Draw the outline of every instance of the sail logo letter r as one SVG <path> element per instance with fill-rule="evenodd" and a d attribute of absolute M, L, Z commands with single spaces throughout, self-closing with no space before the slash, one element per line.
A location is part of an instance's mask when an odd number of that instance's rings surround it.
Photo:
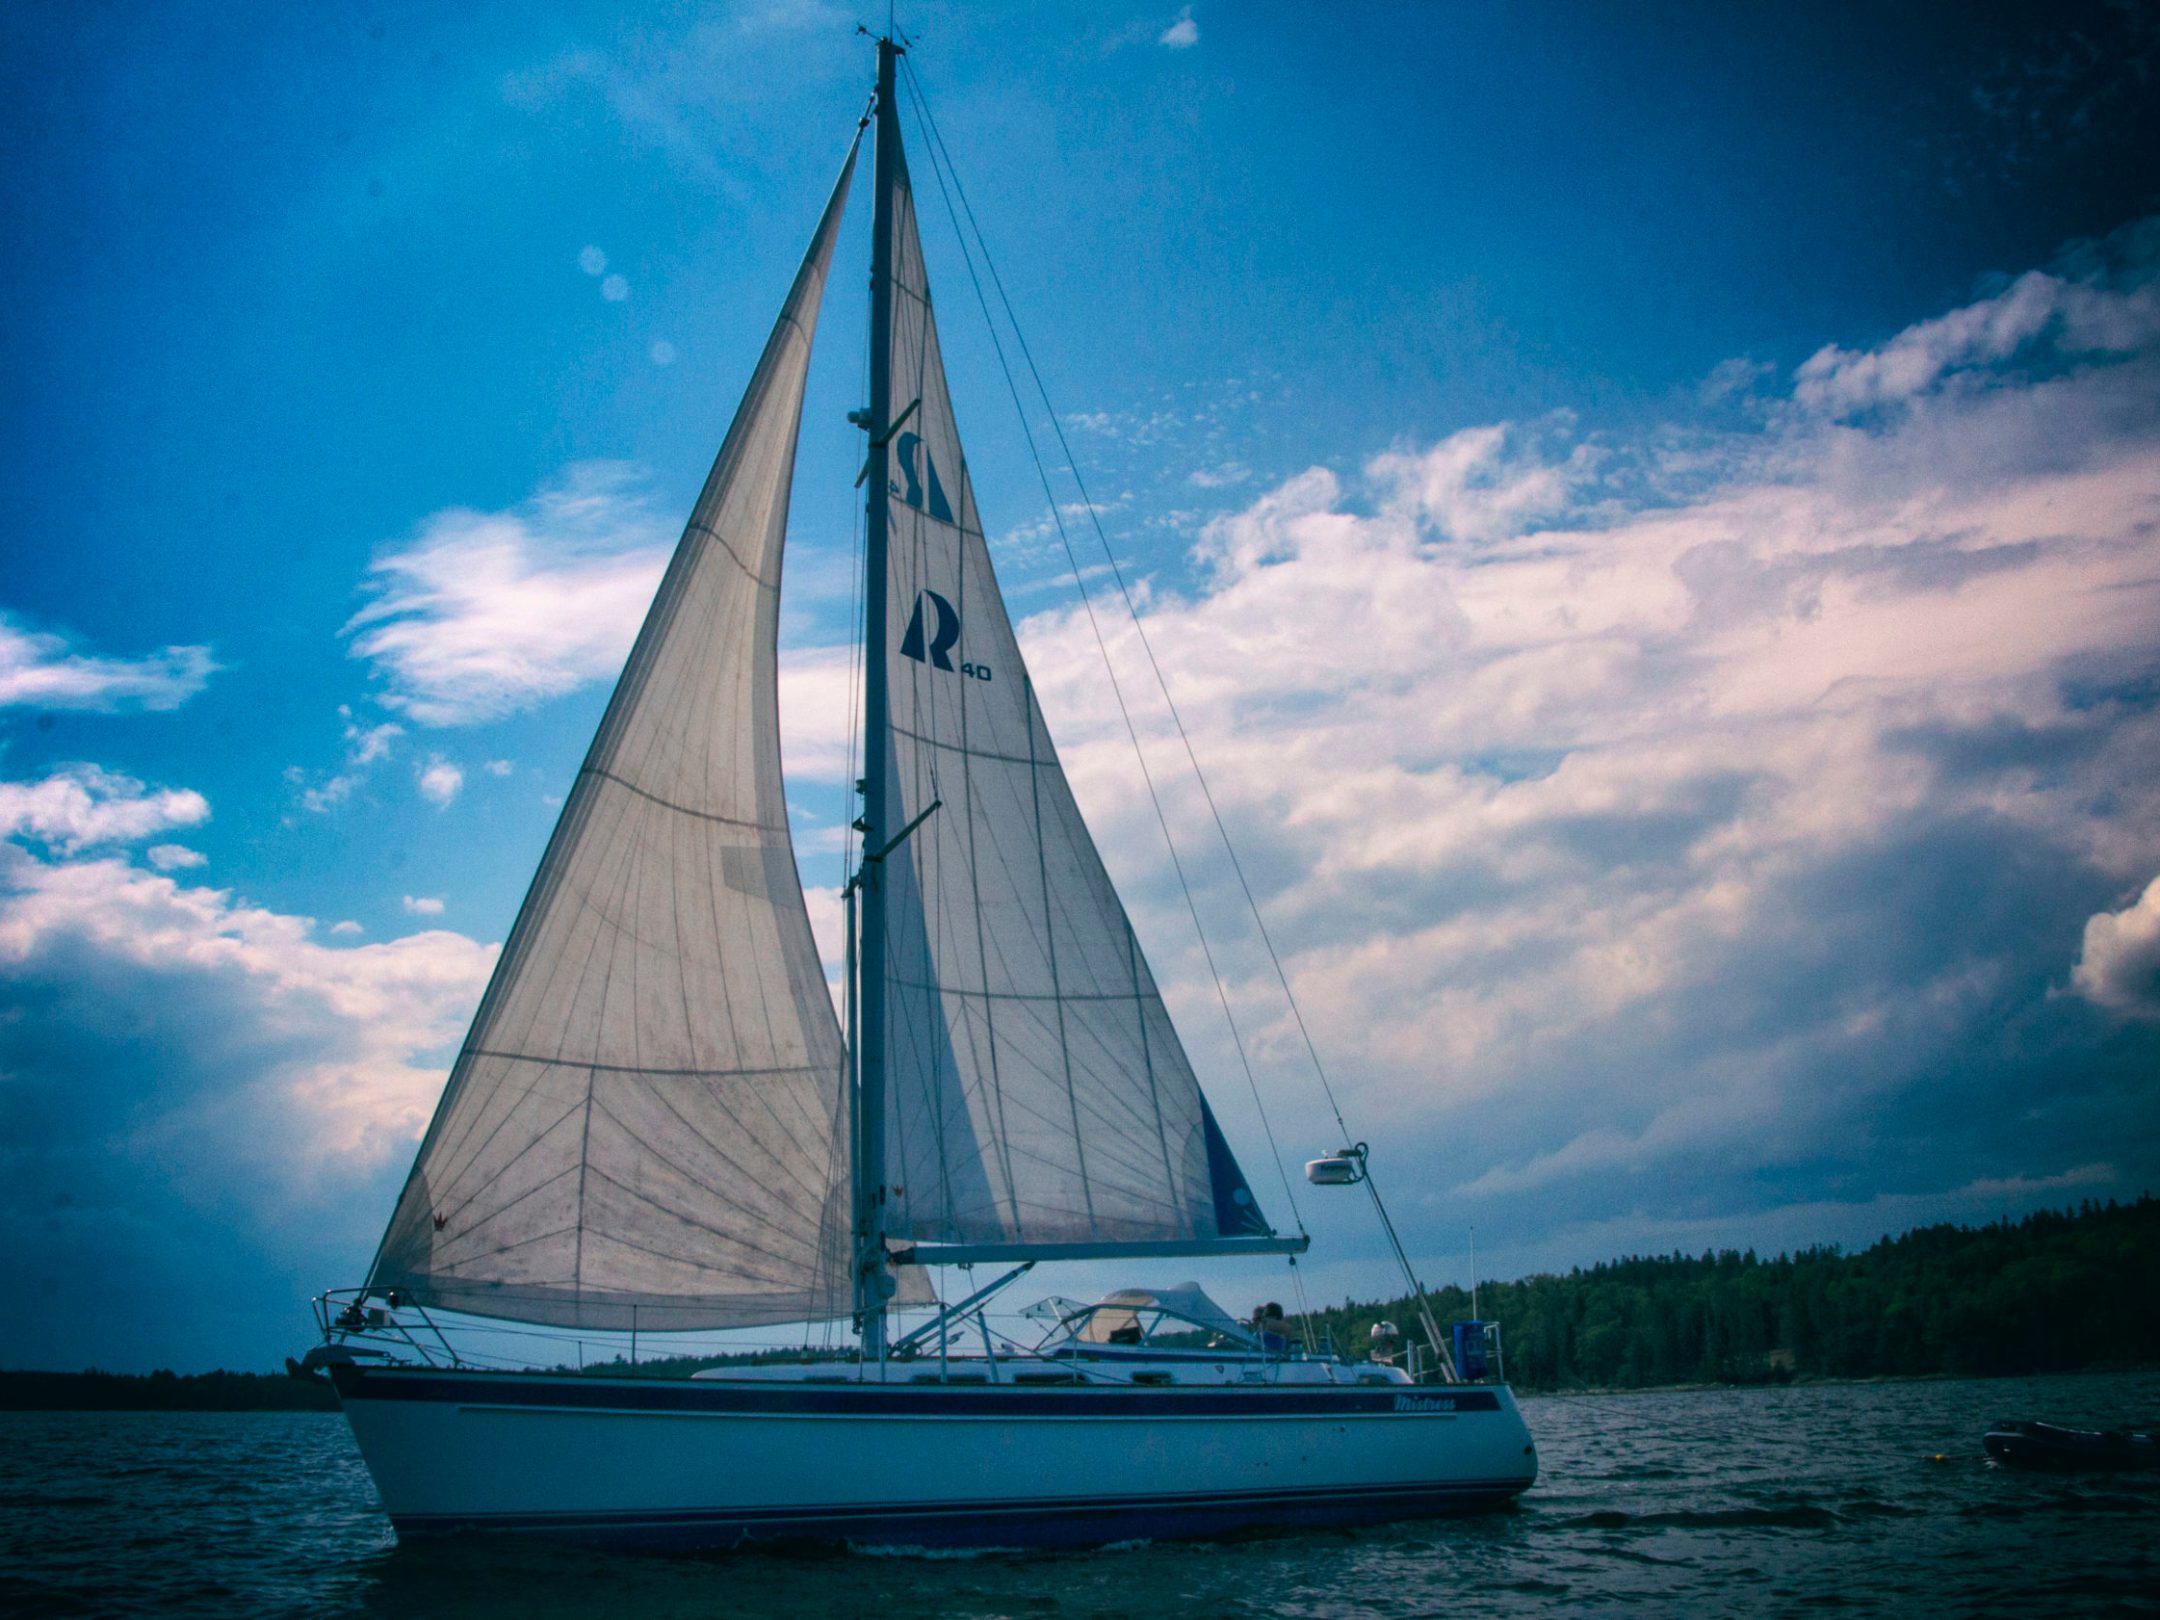
<path fill-rule="evenodd" d="M 960 636 L 960 616 L 950 602 L 937 592 L 925 589 L 918 592 L 912 616 L 899 649 L 902 656 L 947 671 L 955 671 L 956 667 L 950 655 Z M 957 666 L 957 673 L 985 682 L 993 680 L 991 669 L 985 664 L 963 662 Z M 926 605 L 933 622 L 926 639 Z"/>
<path fill-rule="evenodd" d="M 955 669 L 950 654 L 960 635 L 960 618 L 952 605 L 939 593 L 925 589 L 919 592 L 911 619 L 900 648 L 902 656 L 921 662 L 926 661 L 925 632 L 925 604 L 929 604 L 935 615 L 935 628 L 927 645 L 927 661 L 935 668 L 950 671 Z"/>

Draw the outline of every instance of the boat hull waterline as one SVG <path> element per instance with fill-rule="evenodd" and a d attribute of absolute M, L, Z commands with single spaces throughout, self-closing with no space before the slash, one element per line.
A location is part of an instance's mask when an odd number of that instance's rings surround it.
<path fill-rule="evenodd" d="M 1500 1506 L 1535 1482 L 1535 1447 L 1505 1386 L 1135 1388 L 871 1383 L 791 1384 L 339 1367 L 333 1373 L 353 1431 L 400 1538 L 503 1531 L 609 1545 L 692 1549 L 809 1541 L 906 1548 L 1042 1548 L 1375 1523 Z"/>

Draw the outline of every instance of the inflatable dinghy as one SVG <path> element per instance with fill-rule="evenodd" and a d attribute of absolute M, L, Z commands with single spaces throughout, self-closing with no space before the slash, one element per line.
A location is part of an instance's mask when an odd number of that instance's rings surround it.
<path fill-rule="evenodd" d="M 2027 1469 L 2055 1471 L 2146 1469 L 2160 1467 L 2160 1436 L 2144 1432 L 2079 1430 L 2036 1421 L 2006 1420 L 1992 1424 L 1983 1441 L 1990 1457 L 2003 1464 Z"/>

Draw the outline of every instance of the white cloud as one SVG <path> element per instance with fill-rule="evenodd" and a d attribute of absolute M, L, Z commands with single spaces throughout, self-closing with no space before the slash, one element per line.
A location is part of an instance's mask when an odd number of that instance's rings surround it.
<path fill-rule="evenodd" d="M 371 1164 L 419 1135 L 444 1071 L 426 1057 L 456 1040 L 491 967 L 495 948 L 438 930 L 372 946 L 332 948 L 312 940 L 312 921 L 247 904 L 226 890 L 189 887 L 110 858 L 47 863 L 22 856 L 9 863 L 0 904 L 0 970 L 18 979 L 63 940 L 101 960 L 219 987 L 219 996 L 236 996 L 267 1029 L 309 1030 L 309 1039 L 290 1046 L 290 1060 L 252 1090 L 258 1100 L 275 1106 L 305 1159 L 357 1156 Z M 245 1107 L 212 1099 L 206 1106 L 245 1115 Z"/>
<path fill-rule="evenodd" d="M 203 867 L 208 859 L 197 851 L 178 844 L 164 843 L 150 846 L 144 856 L 155 869 L 165 872 Z"/>
<path fill-rule="evenodd" d="M 845 907 L 838 888 L 805 884 L 804 896 L 814 938 L 829 980 L 837 986 L 844 971 L 845 934 Z"/>
<path fill-rule="evenodd" d="M 1251 470 L 1241 463 L 1232 461 L 1212 467 L 1194 469 L 1188 475 L 1188 482 L 1197 487 L 1207 489 L 1225 488 L 1245 483 L 1252 477 Z"/>
<path fill-rule="evenodd" d="M 1777 368 L 1769 362 L 1760 362 L 1744 355 L 1721 360 L 1699 384 L 1698 396 L 1707 403 L 1716 403 L 1752 393 L 1756 386 L 1774 374 Z"/>
<path fill-rule="evenodd" d="M 418 791 L 439 808 L 446 808 L 460 793 L 464 784 L 464 773 L 458 766 L 442 759 L 438 756 L 419 771 L 417 778 Z"/>
<path fill-rule="evenodd" d="M 2160 878 L 2155 878 L 2133 904 L 2119 911 L 2095 914 L 2085 924 L 2081 953 L 2073 973 L 2073 986 L 2094 1004 L 2138 1018 L 2160 1019 Z"/>
<path fill-rule="evenodd" d="M 845 778 L 850 762 L 850 741 L 860 700 L 852 652 L 846 648 L 782 648 L 780 656 L 778 688 L 784 768 L 790 781 L 840 782 Z"/>
<path fill-rule="evenodd" d="M 619 467 L 585 464 L 526 504 L 498 513 L 450 509 L 425 520 L 414 540 L 381 556 L 370 570 L 373 601 L 347 624 L 354 654 L 368 661 L 385 686 L 382 702 L 424 726 L 460 725 L 503 716 L 617 673 L 656 586 L 671 542 Z"/>
<path fill-rule="evenodd" d="M 589 277 L 600 277 L 606 272 L 608 261 L 605 251 L 596 245 L 587 244 L 578 254 L 578 264 L 581 271 Z"/>
<path fill-rule="evenodd" d="M 492 776 L 499 778 L 506 778 L 512 774 L 514 767 L 512 761 L 505 759 L 498 759 L 485 762 L 484 769 Z"/>
<path fill-rule="evenodd" d="M 602 298 L 609 302 L 621 302 L 628 298 L 630 291 L 630 285 L 626 278 L 620 274 L 609 274 L 601 281 L 600 290 Z"/>
<path fill-rule="evenodd" d="M 199 692 L 218 667 L 205 646 L 169 646 L 156 653 L 133 659 L 101 657 L 72 651 L 66 636 L 31 630 L 0 612 L 0 705 L 103 712 L 131 709 L 162 711 L 174 709 Z"/>
<path fill-rule="evenodd" d="M 354 768 L 363 768 L 388 756 L 396 739 L 403 734 L 403 727 L 393 722 L 383 722 L 368 726 L 352 720 L 350 708 L 341 706 L 339 713 L 346 721 L 344 735 L 348 745 L 347 764 Z"/>
<path fill-rule="evenodd" d="M 1957 363 L 1814 368 L 1795 389 L 1905 403 L 1860 425 L 1775 401 L 1756 432 L 1659 431 L 1634 442 L 1579 436 L 1565 420 L 1490 425 L 1376 456 L 1356 480 L 1314 467 L 1204 531 L 1197 591 L 1157 597 L 1146 624 L 1320 1041 L 1360 1118 L 1444 1143 L 1449 1176 L 1432 1195 L 1535 1202 L 1566 1192 L 1609 1207 L 1665 1182 L 1740 1199 L 1760 1167 L 1880 1152 L 1905 1113 L 1941 1131 L 1940 1166 L 2033 1185 L 2096 1156 L 2071 1123 L 2115 1081 L 2081 1072 L 2074 1003 L 2017 1060 L 2061 1076 L 2052 1125 L 1991 1146 L 1987 1133 L 2016 1096 L 1988 1018 L 2060 980 L 2064 911 L 2150 876 L 2160 816 L 2160 360 L 2135 276 L 2050 289 L 2048 322 L 2006 309 L 1941 333 L 1928 321 L 1886 344 Z M 1233 1065 L 1085 620 L 1066 609 L 1023 624 L 1031 668 L 1063 757 L 1205 1069 Z M 1292 1118 L 1308 1107 L 1292 1028 L 1255 946 L 1159 699 L 1138 714 L 1240 1013 Z M 2078 987 L 2118 1008 L 2144 1004 L 2143 903 L 2090 923 Z M 1145 662 L 1129 630 L 1112 633 L 1112 659 L 1146 691 Z"/>
<path fill-rule="evenodd" d="M 355 920 L 341 920 L 330 928 L 330 934 L 342 936 L 356 936 L 361 934 L 365 931 L 362 925 Z"/>
<path fill-rule="evenodd" d="M 436 897 L 418 897 L 407 895 L 402 898 L 403 908 L 408 914 L 426 916 L 438 916 L 444 912 L 444 901 Z"/>
<path fill-rule="evenodd" d="M 1479 543 L 1514 537 L 1567 509 L 1576 490 L 1590 477 L 1597 457 L 1593 446 L 1579 443 L 1557 460 L 1519 428 L 1504 424 L 1463 430 L 1423 452 L 1394 452 L 1375 458 L 1368 469 L 1399 508 L 1442 538 Z"/>
<path fill-rule="evenodd" d="M 1200 37 L 1198 27 L 1192 16 L 1192 7 L 1183 7 L 1178 16 L 1159 36 L 1158 44 L 1176 50 L 1186 49 L 1197 45 Z"/>
<path fill-rule="evenodd" d="M 357 1275 L 441 1085 L 450 1054 L 487 977 L 495 949 L 441 930 L 345 949 L 317 942 L 311 922 L 105 856 L 55 861 L 0 845 L 0 1274 L 10 1295 L 37 1301 L 0 1332 L 0 1356 L 20 1365 L 247 1363 L 288 1333 L 307 1292 Z M 113 1339 L 113 1298 L 168 1285 L 187 1277 L 180 1308 L 157 1313 L 135 1338 Z M 184 1309 L 197 1296 L 218 1301 L 210 1318 Z"/>
<path fill-rule="evenodd" d="M 171 828 L 197 825 L 209 818 L 209 804 L 198 792 L 182 789 L 148 789 L 142 782 L 92 764 L 65 765 L 39 782 L 0 781 L 0 836 L 40 842 L 61 855 L 72 855 L 95 846 L 136 841 Z"/>
<path fill-rule="evenodd" d="M 1997 365 L 2046 335 L 2061 355 L 2142 350 L 2160 336 L 2160 286 L 2145 280 L 2122 289 L 2068 280 L 2036 269 L 2023 275 L 1999 293 L 1932 320 L 1911 325 L 1878 349 L 1853 351 L 1831 344 L 1816 352 L 1795 374 L 1795 398 L 1805 408 L 1834 415 L 1847 415 L 1909 400 L 1938 386 L 1953 373 Z"/>
<path fill-rule="evenodd" d="M 285 772 L 286 780 L 299 789 L 299 802 L 302 808 L 312 814 L 324 814 L 347 800 L 360 783 L 362 777 L 352 772 L 337 773 L 311 783 L 300 766 L 291 766 Z"/>
<path fill-rule="evenodd" d="M 344 803 L 366 780 L 372 766 L 391 755 L 405 728 L 394 722 L 368 723 L 356 717 L 350 706 L 340 705 L 338 709 L 345 749 L 343 766 L 333 773 L 314 774 L 295 764 L 284 772 L 287 781 L 297 789 L 300 806 L 311 814 L 324 814 Z"/>

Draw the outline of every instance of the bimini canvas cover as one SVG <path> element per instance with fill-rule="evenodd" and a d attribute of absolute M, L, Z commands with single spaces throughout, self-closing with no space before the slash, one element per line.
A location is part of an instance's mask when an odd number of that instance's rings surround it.
<path fill-rule="evenodd" d="M 842 1040 L 811 932 L 793 858 L 781 778 L 775 670 L 782 545 L 811 337 L 855 160 L 853 150 L 658 592 L 454 1068 L 369 1278 L 429 1305 L 543 1323 L 654 1330 L 729 1327 L 842 1316 L 850 1311 L 847 1116 Z"/>
<path fill-rule="evenodd" d="M 885 755 L 887 833 L 940 804 L 885 865 L 889 1239 L 966 1246 L 977 1259 L 1077 1244 L 1126 1246 L 1266 1237 L 1270 1230 L 1211 1115 L 1126 914 L 1082 819 L 1040 710 L 989 560 L 944 373 L 905 160 L 889 200 L 891 413 L 886 635 L 890 733 Z"/>
<path fill-rule="evenodd" d="M 1114 1291 L 1097 1302 L 1077 1336 L 1084 1343 L 1113 1343 L 1117 1333 L 1145 1326 L 1161 1333 L 1177 1334 L 1186 1323 L 1217 1333 L 1244 1339 L 1250 1335 L 1195 1282 L 1189 1281 L 1170 1288 L 1133 1288 Z M 1182 1320 L 1160 1323 L 1153 1314 L 1165 1311 Z"/>

